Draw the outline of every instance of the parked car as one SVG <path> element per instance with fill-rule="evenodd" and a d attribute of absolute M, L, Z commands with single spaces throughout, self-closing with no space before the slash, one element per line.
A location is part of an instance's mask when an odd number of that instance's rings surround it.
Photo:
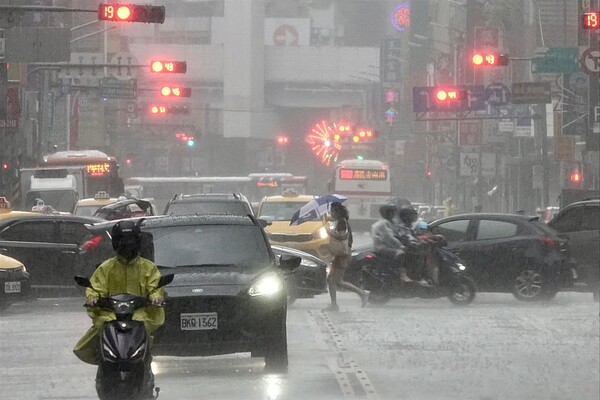
<path fill-rule="evenodd" d="M 152 204 L 149 200 L 132 198 L 124 198 L 100 208 L 92 215 L 96 218 L 107 220 L 115 220 L 127 218 L 131 218 L 157 215 Z"/>
<path fill-rule="evenodd" d="M 202 215 L 211 214 L 254 215 L 252 205 L 244 195 L 240 193 L 233 193 L 229 194 L 223 193 L 208 193 L 206 194 L 183 194 L 175 195 L 167 204 L 164 211 L 164 215 L 184 215 L 197 214 Z"/>
<path fill-rule="evenodd" d="M 268 196 L 263 198 L 259 205 L 257 217 L 270 223 L 265 229 L 271 245 L 277 245 L 290 247 L 298 249 L 314 255 L 324 260 L 330 259 L 329 246 L 329 237 L 321 219 L 316 219 L 312 221 L 307 221 L 298 225 L 290 225 L 291 218 L 295 212 L 315 198 L 315 196 L 307 195 L 301 195 L 294 191 L 287 191 L 283 195 L 275 196 Z"/>
<path fill-rule="evenodd" d="M 475 214 L 462 214 L 440 219 L 433 222 L 428 226 L 432 233 L 443 235 L 447 242 L 446 248 L 456 254 L 467 263 L 480 292 L 511 292 L 520 300 L 550 299 L 563 287 L 571 286 L 574 278 L 567 252 L 567 241 L 559 237 L 555 231 L 539 221 L 537 217 L 532 217 L 510 214 L 473 213 Z"/>
<path fill-rule="evenodd" d="M 271 247 L 275 255 L 280 257 L 291 256 L 300 257 L 301 261 L 300 265 L 288 279 L 288 304 L 293 303 L 296 299 L 307 298 L 311 298 L 318 294 L 327 293 L 327 263 L 319 258 L 303 251 L 288 247 L 273 245 Z"/>
<path fill-rule="evenodd" d="M 9 215 L 0 214 L 0 253 L 18 260 L 24 264 L 31 275 L 31 285 L 33 294 L 40 295 L 58 295 L 74 294 L 78 291 L 72 276 L 89 273 L 93 268 L 79 252 L 79 246 L 87 240 L 91 233 L 83 225 L 100 221 L 95 218 L 60 214 L 22 213 L 13 212 Z"/>
<path fill-rule="evenodd" d="M 283 255 L 278 259 L 273 253 L 260 222 L 251 216 L 215 215 L 189 215 L 152 217 L 145 219 L 140 226 L 144 237 L 141 254 L 155 262 L 163 273 L 175 273 L 175 279 L 166 289 L 166 323 L 154 334 L 153 353 L 157 355 L 202 356 L 242 352 L 251 352 L 252 356 L 265 357 L 266 367 L 285 368 L 288 362 L 286 325 L 287 305 L 284 279 L 302 262 L 300 258 Z M 108 222 L 87 226 L 93 237 L 104 236 L 103 243 L 110 243 L 108 233 L 115 222 Z"/>
<path fill-rule="evenodd" d="M 30 276 L 22 262 L 8 256 L 0 255 L 0 311 L 1 311 L 8 307 L 12 301 L 27 298 L 30 293 Z"/>
<path fill-rule="evenodd" d="M 563 209 L 547 224 L 569 240 L 569 253 L 576 263 L 578 276 L 577 281 L 585 284 L 587 288 L 593 292 L 595 301 L 599 299 L 600 244 L 600 198 L 572 203 Z"/>

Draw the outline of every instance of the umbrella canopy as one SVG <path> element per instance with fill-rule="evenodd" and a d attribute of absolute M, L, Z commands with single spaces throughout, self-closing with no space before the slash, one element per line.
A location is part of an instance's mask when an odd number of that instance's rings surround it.
<path fill-rule="evenodd" d="M 290 225 L 298 225 L 304 222 L 317 219 L 323 216 L 329 212 L 330 204 L 334 202 L 338 202 L 343 203 L 346 199 L 346 197 L 335 194 L 328 195 L 313 199 L 294 213 L 290 221 Z"/>

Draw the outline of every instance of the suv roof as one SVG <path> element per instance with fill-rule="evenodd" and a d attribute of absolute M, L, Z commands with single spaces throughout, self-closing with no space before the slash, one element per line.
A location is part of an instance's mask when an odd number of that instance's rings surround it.
<path fill-rule="evenodd" d="M 200 207 L 195 210 L 191 207 L 186 211 L 176 213 L 179 215 L 187 214 L 191 215 L 196 214 L 219 214 L 238 215 L 253 214 L 253 209 L 251 204 L 247 198 L 241 193 L 214 193 L 192 194 L 176 194 L 167 204 L 164 211 L 164 215 L 169 215 L 171 206 L 175 204 L 216 204 L 223 203 L 231 205 L 217 210 L 211 210 L 212 207 Z M 239 207 L 231 207 L 232 204 L 243 204 L 243 214 Z"/>
<path fill-rule="evenodd" d="M 179 215 L 177 216 L 162 216 L 140 217 L 132 218 L 127 220 L 135 221 L 142 220 L 140 227 L 142 229 L 146 228 L 179 226 L 198 225 L 261 225 L 253 216 L 225 215 Z M 104 221 L 88 225 L 88 228 L 93 231 L 104 230 L 111 227 L 121 220 L 114 220 L 112 221 Z"/>
<path fill-rule="evenodd" d="M 246 197 L 240 193 L 204 193 L 200 194 L 176 194 L 169 202 L 196 202 L 207 201 L 220 200 L 243 201 L 247 201 Z"/>

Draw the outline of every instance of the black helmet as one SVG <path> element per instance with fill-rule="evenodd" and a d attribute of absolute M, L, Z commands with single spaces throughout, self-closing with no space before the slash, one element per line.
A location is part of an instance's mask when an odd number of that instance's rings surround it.
<path fill-rule="evenodd" d="M 137 257 L 141 249 L 141 231 L 139 225 L 141 220 L 137 222 L 129 220 L 121 221 L 114 225 L 111 232 L 113 248 L 118 255 L 129 261 Z"/>
<path fill-rule="evenodd" d="M 381 215 L 384 219 L 391 220 L 395 216 L 397 211 L 397 207 L 395 205 L 389 204 L 384 204 L 379 207 L 380 216 Z"/>
<path fill-rule="evenodd" d="M 407 224 L 411 224 L 417 220 L 417 212 L 412 206 L 408 205 L 405 205 L 399 208 L 398 214 L 400 218 L 403 222 Z"/>

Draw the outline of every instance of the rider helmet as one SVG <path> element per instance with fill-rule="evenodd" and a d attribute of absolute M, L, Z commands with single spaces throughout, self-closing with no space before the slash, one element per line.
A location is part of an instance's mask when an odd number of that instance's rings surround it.
<path fill-rule="evenodd" d="M 141 249 L 141 231 L 138 223 L 131 220 L 125 220 L 119 222 L 113 226 L 111 233 L 113 248 L 117 254 L 125 259 L 125 260 L 130 261 L 137 257 Z"/>
<path fill-rule="evenodd" d="M 417 212 L 413 207 L 409 205 L 401 206 L 398 213 L 400 218 L 405 224 L 410 225 L 416 221 L 418 216 Z"/>
<path fill-rule="evenodd" d="M 384 219 L 388 220 L 392 220 L 394 216 L 395 216 L 397 212 L 397 208 L 395 205 L 389 204 L 384 204 L 379 207 L 380 216 L 381 215 Z"/>

